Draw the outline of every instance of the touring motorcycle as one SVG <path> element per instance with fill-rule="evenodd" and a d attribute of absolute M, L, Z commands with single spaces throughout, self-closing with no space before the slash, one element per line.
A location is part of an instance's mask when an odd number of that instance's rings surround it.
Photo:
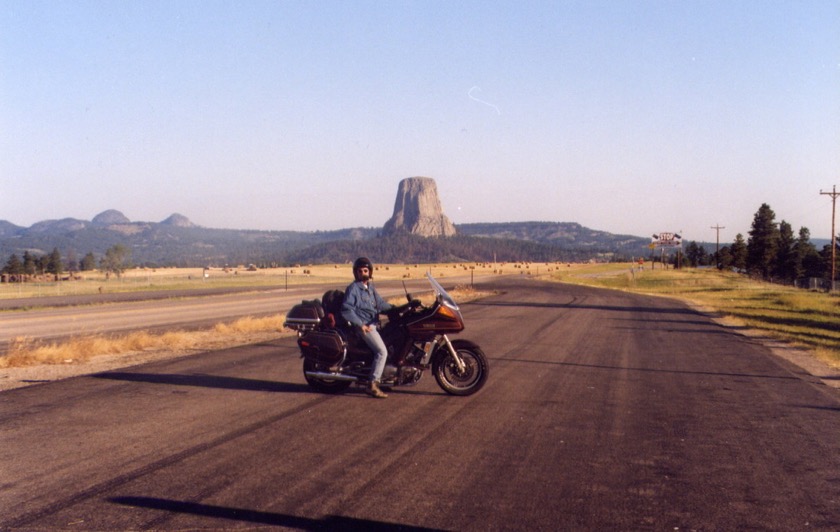
<path fill-rule="evenodd" d="M 389 352 L 381 381 L 383 388 L 417 384 L 425 370 L 431 369 L 440 387 L 449 394 L 460 396 L 470 395 L 481 389 L 487 380 L 489 368 L 485 354 L 477 344 L 463 339 L 450 340 L 448 335 L 464 330 L 464 320 L 458 305 L 431 274 L 427 272 L 427 278 L 435 294 L 434 302 L 429 306 L 424 305 L 406 290 L 407 304 L 395 307 L 386 314 L 387 322 L 380 328 L 380 334 Z M 292 308 L 287 314 L 285 326 L 297 332 L 297 341 L 303 360 L 303 373 L 308 384 L 317 391 L 328 393 L 341 393 L 353 384 L 366 382 L 371 372 L 373 354 L 354 328 L 340 317 L 344 293 L 339 290 L 329 290 L 319 300 L 303 301 Z"/>

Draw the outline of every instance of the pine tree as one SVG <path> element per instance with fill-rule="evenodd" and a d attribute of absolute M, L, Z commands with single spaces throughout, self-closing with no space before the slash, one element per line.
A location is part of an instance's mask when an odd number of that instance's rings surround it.
<path fill-rule="evenodd" d="M 71 248 L 67 253 L 66 266 L 68 271 L 72 273 L 79 271 L 79 265 L 77 257 L 75 250 Z"/>
<path fill-rule="evenodd" d="M 697 267 L 700 263 L 700 248 L 695 241 L 690 241 L 685 249 L 685 256 L 688 262 L 691 267 Z"/>
<path fill-rule="evenodd" d="M 36 270 L 36 260 L 29 251 L 25 251 L 23 257 L 23 274 L 30 276 L 35 274 Z"/>
<path fill-rule="evenodd" d="M 48 261 L 48 255 L 41 255 L 35 259 L 36 272 L 40 275 L 42 275 L 46 273 Z"/>
<path fill-rule="evenodd" d="M 730 246 L 722 246 L 717 254 L 718 255 L 716 261 L 720 269 L 725 271 L 730 270 L 733 266 L 734 258 L 732 255 Z"/>
<path fill-rule="evenodd" d="M 775 260 L 778 253 L 780 236 L 778 227 L 775 221 L 775 214 L 769 205 L 763 203 L 755 215 L 747 244 L 747 271 L 752 275 L 758 275 L 765 279 L 771 279 L 775 272 Z"/>
<path fill-rule="evenodd" d="M 83 258 L 80 264 L 80 271 L 91 271 L 96 269 L 96 260 L 94 255 L 92 252 L 88 252 Z"/>
<path fill-rule="evenodd" d="M 779 240 L 774 269 L 775 275 L 786 281 L 791 282 L 796 280 L 794 245 L 796 241 L 793 235 L 792 226 L 787 222 L 782 220 L 779 225 Z"/>
<path fill-rule="evenodd" d="M 57 248 L 53 248 L 55 249 L 46 257 L 45 269 L 47 273 L 51 273 L 57 277 L 63 273 L 64 269 L 60 252 Z"/>
<path fill-rule="evenodd" d="M 810 233 L 807 227 L 800 227 L 799 235 L 794 245 L 793 251 L 794 259 L 794 270 L 797 279 L 822 276 L 822 265 L 820 256 L 814 245 L 810 241 Z"/>
<path fill-rule="evenodd" d="M 746 271 L 747 265 L 747 246 L 741 233 L 738 233 L 730 249 L 730 253 L 732 257 L 732 266 L 741 272 Z"/>
<path fill-rule="evenodd" d="M 23 264 L 20 260 L 16 254 L 12 254 L 9 258 L 6 264 L 3 269 L 3 272 L 12 276 L 20 276 L 23 272 Z"/>
<path fill-rule="evenodd" d="M 690 241 L 685 248 L 684 255 L 685 259 L 691 267 L 705 266 L 710 264 L 711 257 L 704 247 L 698 244 L 694 241 Z"/>
<path fill-rule="evenodd" d="M 832 254 L 831 243 L 824 245 L 820 253 L 823 274 L 820 276 L 828 281 L 832 281 L 831 277 L 832 275 Z M 834 256 L 838 263 L 840 263 L 840 253 L 835 252 Z M 835 264 L 835 271 L 839 270 L 838 269 Z M 838 247 L 840 247 L 840 242 L 837 243 Z"/>

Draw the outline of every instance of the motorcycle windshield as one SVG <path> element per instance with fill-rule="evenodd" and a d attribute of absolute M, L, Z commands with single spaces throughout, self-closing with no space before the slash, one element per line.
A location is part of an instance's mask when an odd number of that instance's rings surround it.
<path fill-rule="evenodd" d="M 426 275 L 431 284 L 435 290 L 442 298 L 446 302 L 447 306 L 449 306 L 455 310 L 459 310 L 459 307 L 451 297 L 428 271 Z"/>

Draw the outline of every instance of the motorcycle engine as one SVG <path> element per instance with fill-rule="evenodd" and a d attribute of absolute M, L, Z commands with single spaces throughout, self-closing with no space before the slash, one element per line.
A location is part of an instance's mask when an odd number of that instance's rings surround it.
<path fill-rule="evenodd" d="M 416 344 L 412 347 L 411 351 L 406 358 L 407 361 L 417 362 L 421 360 L 425 354 L 424 350 Z"/>
<path fill-rule="evenodd" d="M 412 366 L 403 366 L 399 368 L 391 364 L 386 364 L 382 376 L 382 381 L 386 383 L 391 382 L 401 385 L 411 385 L 417 383 L 422 375 L 422 370 Z"/>
<path fill-rule="evenodd" d="M 403 366 L 400 370 L 400 378 L 399 380 L 400 384 L 407 385 L 416 384 L 420 379 L 422 375 L 422 370 L 415 367 L 409 366 Z"/>
<path fill-rule="evenodd" d="M 381 379 L 384 381 L 390 381 L 395 379 L 397 375 L 397 367 L 392 364 L 386 364 L 384 368 L 383 373 Z"/>

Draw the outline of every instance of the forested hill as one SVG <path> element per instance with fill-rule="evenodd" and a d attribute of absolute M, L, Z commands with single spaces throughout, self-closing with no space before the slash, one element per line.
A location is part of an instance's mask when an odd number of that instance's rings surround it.
<path fill-rule="evenodd" d="M 485 238 L 455 235 L 451 237 L 429 238 L 405 234 L 385 237 L 378 237 L 366 240 L 340 241 L 319 244 L 289 253 L 288 260 L 293 263 L 317 263 L 348 262 L 361 255 L 376 257 L 377 262 L 394 263 L 450 262 L 532 261 L 539 262 L 602 260 L 612 260 L 617 255 L 606 248 L 568 248 L 522 240 L 498 238 Z"/>
<path fill-rule="evenodd" d="M 296 263 L 340 262 L 344 260 L 350 260 L 359 255 L 372 255 L 382 262 L 510 261 L 522 260 L 537 261 L 573 261 L 626 259 L 646 253 L 649 239 L 590 230 L 576 223 L 536 222 L 518 222 L 514 223 L 489 223 L 456 225 L 457 232 L 456 236 L 444 238 L 427 238 L 409 235 L 401 235 L 352 241 L 348 240 L 321 243 L 290 253 L 289 260 Z"/>
<path fill-rule="evenodd" d="M 26 252 L 36 257 L 46 255 L 57 249 L 64 259 L 77 260 L 91 252 L 98 261 L 110 247 L 120 245 L 129 249 L 131 262 L 136 265 L 194 267 L 213 265 L 284 263 L 289 252 L 324 242 L 373 238 L 379 229 L 361 228 L 311 232 L 214 229 L 197 226 L 184 219 L 176 219 L 178 223 L 173 223 L 171 217 L 163 222 L 132 222 L 125 220 L 118 223 L 99 223 L 69 218 L 39 222 L 28 228 L 22 227 L 0 220 L 0 260 L 4 265 L 13 253 L 20 259 Z"/>
<path fill-rule="evenodd" d="M 606 249 L 616 252 L 627 252 L 638 253 L 638 247 L 648 245 L 650 239 L 626 235 L 620 235 L 589 229 L 577 223 L 563 222 L 510 222 L 506 223 L 485 223 L 463 224 L 456 226 L 459 235 L 465 236 L 488 237 L 530 241 L 561 246 L 565 248 Z"/>
<path fill-rule="evenodd" d="M 130 261 L 136 265 L 161 266 L 197 266 L 253 263 L 258 265 L 277 264 L 343 262 L 361 255 L 370 255 L 380 262 L 474 261 L 513 260 L 552 261 L 607 260 L 637 256 L 644 253 L 649 239 L 592 230 L 575 223 L 535 222 L 465 224 L 456 226 L 457 236 L 444 238 L 426 238 L 407 235 L 381 236 L 381 228 L 357 228 L 313 232 L 212 229 L 196 226 L 183 216 L 174 215 L 161 222 L 131 222 L 116 211 L 107 211 L 90 221 L 67 218 L 40 222 L 26 229 L 0 220 L 0 260 L 3 264 L 14 254 L 20 258 L 26 253 L 40 257 L 56 250 L 66 259 L 77 260 L 90 252 L 99 260 L 111 246 L 120 245 L 130 249 Z"/>

